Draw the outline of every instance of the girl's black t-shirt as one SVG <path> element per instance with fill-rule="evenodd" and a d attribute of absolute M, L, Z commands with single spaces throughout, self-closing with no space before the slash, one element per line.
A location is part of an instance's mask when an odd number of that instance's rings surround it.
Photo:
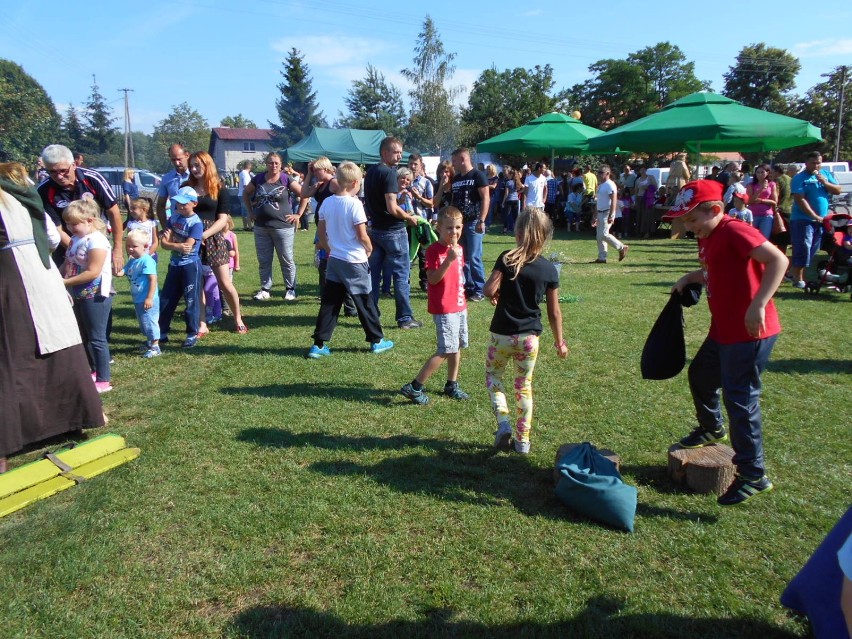
<path fill-rule="evenodd" d="M 492 270 L 502 273 L 498 303 L 490 327 L 491 332 L 500 335 L 516 335 L 524 333 L 532 333 L 538 335 L 542 333 L 541 311 L 539 306 L 544 299 L 547 290 L 559 288 L 559 274 L 553 264 L 541 256 L 522 267 L 516 279 L 512 279 L 515 271 L 504 263 L 504 258 L 508 251 L 504 251 L 498 258 Z"/>

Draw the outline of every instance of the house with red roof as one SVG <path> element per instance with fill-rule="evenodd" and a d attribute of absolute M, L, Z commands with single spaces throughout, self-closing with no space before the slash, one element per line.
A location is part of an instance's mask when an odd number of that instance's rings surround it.
<path fill-rule="evenodd" d="M 211 130 L 209 151 L 218 169 L 231 173 L 239 171 L 244 160 L 251 160 L 256 163 L 262 163 L 266 154 L 274 149 L 272 138 L 273 133 L 271 129 L 216 127 Z"/>

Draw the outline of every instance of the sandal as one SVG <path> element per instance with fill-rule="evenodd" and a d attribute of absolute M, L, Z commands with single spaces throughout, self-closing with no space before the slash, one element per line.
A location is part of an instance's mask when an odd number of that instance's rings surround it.
<path fill-rule="evenodd" d="M 240 324 L 236 326 L 235 331 L 239 334 L 244 334 L 248 333 L 248 329 L 244 324 Z"/>

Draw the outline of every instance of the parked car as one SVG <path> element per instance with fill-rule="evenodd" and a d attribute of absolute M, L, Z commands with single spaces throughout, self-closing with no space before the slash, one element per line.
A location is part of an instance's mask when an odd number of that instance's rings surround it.
<path fill-rule="evenodd" d="M 161 176 L 148 170 L 136 168 L 135 171 L 135 176 L 134 180 L 139 190 L 140 196 L 150 198 L 156 200 L 161 180 Z M 102 174 L 113 189 L 117 198 L 122 202 L 124 193 L 122 186 L 126 167 L 120 166 L 114 166 L 112 167 L 95 167 L 94 170 Z"/>

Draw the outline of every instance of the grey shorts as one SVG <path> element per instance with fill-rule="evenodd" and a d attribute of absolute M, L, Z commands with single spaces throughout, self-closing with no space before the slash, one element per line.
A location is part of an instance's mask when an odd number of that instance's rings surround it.
<path fill-rule="evenodd" d="M 349 294 L 354 295 L 371 293 L 372 287 L 372 283 L 368 263 L 352 263 L 330 257 L 327 262 L 326 276 L 327 280 L 342 283 Z"/>
<path fill-rule="evenodd" d="M 433 316 L 436 327 L 437 343 L 437 353 L 442 354 L 449 354 L 459 352 L 461 348 L 468 348 L 468 333 L 467 310 L 458 312 L 445 314 L 437 314 Z"/>

